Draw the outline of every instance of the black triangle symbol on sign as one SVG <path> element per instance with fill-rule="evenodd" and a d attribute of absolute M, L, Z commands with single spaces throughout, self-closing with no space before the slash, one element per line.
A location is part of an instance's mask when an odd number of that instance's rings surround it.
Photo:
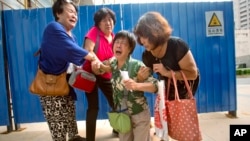
<path fill-rule="evenodd" d="M 220 21 L 215 13 L 214 12 L 211 18 L 208 26 L 210 27 L 221 26 L 221 22 Z"/>

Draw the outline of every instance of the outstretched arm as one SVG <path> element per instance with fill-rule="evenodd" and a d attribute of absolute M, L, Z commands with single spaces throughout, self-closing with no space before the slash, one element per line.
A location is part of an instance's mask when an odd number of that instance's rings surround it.
<path fill-rule="evenodd" d="M 107 72 L 111 72 L 112 70 L 111 71 L 111 66 L 107 64 L 103 63 L 101 64 L 100 65 L 99 70 L 102 71 Z"/>

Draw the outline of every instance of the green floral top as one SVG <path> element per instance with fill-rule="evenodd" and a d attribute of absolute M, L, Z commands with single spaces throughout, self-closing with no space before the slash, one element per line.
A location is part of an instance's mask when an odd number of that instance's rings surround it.
<path fill-rule="evenodd" d="M 132 58 L 133 57 L 129 57 L 126 61 L 126 62 L 119 71 L 118 67 L 117 69 L 117 59 L 112 59 L 110 62 L 110 63 L 112 70 L 112 79 L 111 79 L 113 90 L 113 96 L 115 105 L 116 105 L 120 106 L 124 97 L 124 91 L 125 89 L 122 83 L 122 79 L 120 71 L 130 71 L 129 73 L 129 77 L 134 80 L 137 81 L 137 74 L 141 66 L 145 66 L 142 61 L 137 60 Z M 137 114 L 148 108 L 148 103 L 143 91 L 128 91 L 128 95 L 126 96 L 127 102 L 126 100 L 126 105 L 128 109 L 128 113 L 132 115 Z M 143 82 L 152 82 L 155 86 L 157 89 L 158 87 L 157 79 L 153 78 L 152 74 L 151 76 L 150 76 Z"/>

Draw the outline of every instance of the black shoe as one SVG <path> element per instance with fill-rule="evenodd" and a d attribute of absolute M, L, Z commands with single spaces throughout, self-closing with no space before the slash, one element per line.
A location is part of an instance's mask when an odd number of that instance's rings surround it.
<path fill-rule="evenodd" d="M 119 135 L 119 133 L 113 129 L 112 132 L 112 134 L 116 137 L 120 136 Z"/>
<path fill-rule="evenodd" d="M 86 138 L 84 138 L 78 135 L 75 136 L 68 141 L 86 141 Z"/>

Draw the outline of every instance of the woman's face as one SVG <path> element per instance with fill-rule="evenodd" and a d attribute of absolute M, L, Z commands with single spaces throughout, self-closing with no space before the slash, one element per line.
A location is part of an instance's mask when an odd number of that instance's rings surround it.
<path fill-rule="evenodd" d="M 130 47 L 128 41 L 128 39 L 126 38 L 119 38 L 115 40 L 113 46 L 113 50 L 115 58 L 116 57 L 118 61 L 121 60 L 126 60 L 129 55 L 130 51 Z"/>
<path fill-rule="evenodd" d="M 99 27 L 102 32 L 104 32 L 105 35 L 110 35 L 113 31 L 114 26 L 114 22 L 110 15 L 109 14 L 104 18 L 103 18 L 99 24 Z"/>
<path fill-rule="evenodd" d="M 61 14 L 57 14 L 58 19 L 59 17 L 58 22 L 59 22 L 64 26 L 67 31 L 69 31 L 73 29 L 76 25 L 78 19 L 76 10 L 74 6 L 72 4 L 68 3 L 64 5 L 63 12 Z"/>
<path fill-rule="evenodd" d="M 149 51 L 153 50 L 155 48 L 153 44 L 149 42 L 148 38 L 146 37 L 140 37 L 140 41 L 146 50 Z"/>

